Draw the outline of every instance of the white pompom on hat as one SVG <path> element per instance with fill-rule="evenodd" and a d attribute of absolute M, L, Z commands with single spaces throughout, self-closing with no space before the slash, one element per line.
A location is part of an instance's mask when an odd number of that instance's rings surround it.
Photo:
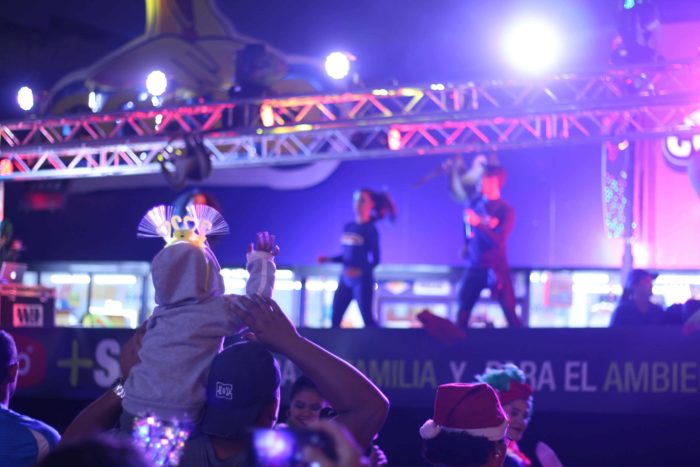
<path fill-rule="evenodd" d="M 483 437 L 493 441 L 498 441 L 505 437 L 508 427 L 508 420 L 496 393 L 489 385 L 482 383 L 453 383 L 439 386 L 436 395 L 433 419 L 426 421 L 420 429 L 419 433 L 423 439 L 432 439 L 442 431 L 451 432 L 465 432 L 473 436 Z"/>

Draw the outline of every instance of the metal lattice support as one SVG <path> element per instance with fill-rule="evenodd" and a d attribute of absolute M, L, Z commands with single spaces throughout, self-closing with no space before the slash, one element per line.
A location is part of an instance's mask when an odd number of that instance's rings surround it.
<path fill-rule="evenodd" d="M 317 159 L 399 156 L 603 141 L 696 133 L 697 129 L 681 126 L 685 117 L 700 107 L 700 64 L 694 63 L 616 69 L 590 75 L 560 75 L 537 81 L 493 81 L 451 86 L 436 84 L 424 87 L 372 90 L 367 92 L 239 101 L 116 113 L 60 117 L 0 123 L 0 162 L 12 169 L 3 171 L 0 179 L 33 179 L 90 175 L 126 175 L 159 171 L 156 158 L 171 148 L 184 147 L 182 136 L 193 131 L 205 134 L 205 144 L 212 153 L 215 167 L 231 167 L 255 164 L 297 163 Z"/>

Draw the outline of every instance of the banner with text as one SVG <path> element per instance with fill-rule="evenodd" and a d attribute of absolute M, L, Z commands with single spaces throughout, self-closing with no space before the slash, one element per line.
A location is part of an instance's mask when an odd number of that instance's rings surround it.
<path fill-rule="evenodd" d="M 449 346 L 435 340 L 420 330 L 369 329 L 365 330 L 301 330 L 303 335 L 352 363 L 382 389 L 395 407 L 432 407 L 435 387 L 448 382 L 468 382 L 488 367 L 503 362 L 513 362 L 523 370 L 534 390 L 537 411 L 567 412 L 648 413 L 685 413 L 700 411 L 700 335 L 683 336 L 678 328 L 650 328 L 646 329 L 576 329 L 474 330 L 465 342 Z M 128 330 L 56 328 L 11 330 L 18 344 L 20 367 L 18 397 L 95 398 L 119 376 L 119 357 L 122 345 L 132 333 Z M 287 390 L 299 373 L 292 363 L 281 357 L 283 390 Z"/>

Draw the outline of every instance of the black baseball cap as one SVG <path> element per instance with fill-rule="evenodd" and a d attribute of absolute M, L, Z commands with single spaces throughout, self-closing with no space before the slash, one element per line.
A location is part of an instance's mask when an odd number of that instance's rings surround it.
<path fill-rule="evenodd" d="M 638 283 L 643 279 L 648 277 L 654 280 L 658 277 L 658 274 L 652 273 L 646 270 L 642 269 L 633 269 L 628 275 L 625 284 L 625 288 L 629 289 Z"/>
<path fill-rule="evenodd" d="M 231 345 L 217 355 L 211 365 L 207 383 L 207 400 L 200 430 L 205 434 L 225 438 L 236 438 L 242 435 L 257 422 L 265 407 L 277 398 L 280 382 L 280 373 L 279 366 L 272 354 L 261 343 L 245 341 Z"/>

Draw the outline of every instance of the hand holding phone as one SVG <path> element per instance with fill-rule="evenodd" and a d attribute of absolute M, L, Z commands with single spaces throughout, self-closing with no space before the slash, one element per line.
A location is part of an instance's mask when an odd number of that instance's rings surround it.
<path fill-rule="evenodd" d="M 319 451 L 327 458 L 333 461 L 337 459 L 333 437 L 324 431 L 316 430 L 289 428 L 281 429 L 256 429 L 251 432 L 251 457 L 256 465 L 275 467 L 293 467 L 306 465 L 304 454 L 308 448 Z"/>

